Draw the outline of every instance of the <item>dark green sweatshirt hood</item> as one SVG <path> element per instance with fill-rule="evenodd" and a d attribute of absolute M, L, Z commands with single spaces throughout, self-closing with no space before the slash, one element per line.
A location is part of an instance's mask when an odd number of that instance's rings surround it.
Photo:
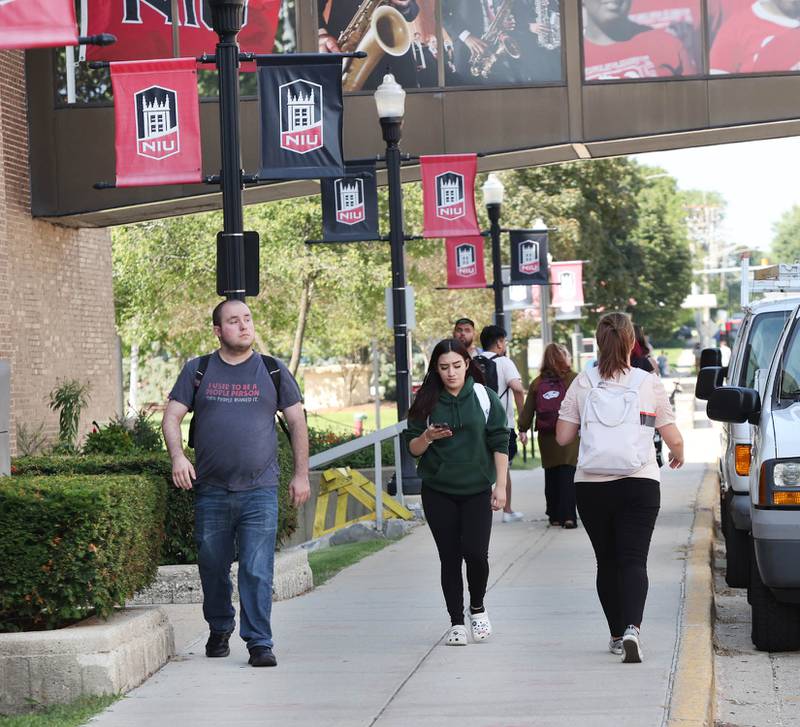
<path fill-rule="evenodd" d="M 473 380 L 468 376 L 461 391 L 455 396 L 443 390 L 429 418 L 430 423 L 448 423 L 453 431 L 453 437 L 435 440 L 418 460 L 418 472 L 425 486 L 452 494 L 474 494 L 490 488 L 495 481 L 494 452 L 508 453 L 509 434 L 505 410 L 495 392 L 487 388 L 490 405 L 488 420 L 474 389 Z M 428 423 L 409 419 L 409 427 L 406 433 L 407 442 L 423 433 Z"/>

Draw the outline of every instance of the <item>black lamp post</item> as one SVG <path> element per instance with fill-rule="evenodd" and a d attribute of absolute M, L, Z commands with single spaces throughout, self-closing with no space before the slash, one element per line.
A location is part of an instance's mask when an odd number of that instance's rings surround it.
<path fill-rule="evenodd" d="M 482 188 L 483 198 L 490 222 L 490 230 L 492 253 L 494 305 L 495 305 L 495 325 L 506 330 L 503 300 L 503 288 L 500 244 L 501 240 L 500 212 L 504 196 L 504 187 L 498 176 L 490 173 Z"/>
<path fill-rule="evenodd" d="M 385 154 L 389 202 L 390 245 L 392 282 L 392 305 L 394 328 L 395 373 L 398 422 L 407 419 L 411 399 L 409 353 L 406 308 L 406 281 L 405 276 L 403 206 L 401 176 L 401 154 L 399 145 L 402 135 L 402 124 L 405 107 L 406 92 L 395 80 L 393 74 L 387 74 L 374 94 L 376 106 L 386 147 Z M 421 486 L 413 459 L 405 447 L 401 447 L 402 490 L 404 494 L 418 494 Z"/>
<path fill-rule="evenodd" d="M 245 254 L 243 222 L 242 181 L 239 105 L 240 101 L 239 84 L 239 48 L 237 36 L 242 27 L 245 4 L 244 0 L 209 0 L 212 16 L 213 31 L 219 35 L 219 42 L 216 48 L 216 60 L 219 82 L 220 132 L 221 144 L 221 188 L 223 200 L 223 246 L 227 279 L 224 284 L 224 292 L 227 299 L 245 300 Z"/>

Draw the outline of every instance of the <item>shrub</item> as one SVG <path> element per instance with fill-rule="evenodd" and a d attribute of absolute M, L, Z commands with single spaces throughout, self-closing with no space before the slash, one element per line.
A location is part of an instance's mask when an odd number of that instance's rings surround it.
<path fill-rule="evenodd" d="M 113 420 L 109 425 L 90 432 L 87 436 L 82 451 L 86 454 L 123 454 L 130 453 L 134 448 L 133 438 L 123 422 Z"/>
<path fill-rule="evenodd" d="M 0 631 L 11 631 L 56 628 L 94 613 L 105 617 L 137 591 L 150 584 L 155 576 L 164 535 L 164 519 L 167 491 L 163 482 L 141 476 L 51 476 L 0 477 Z"/>
<path fill-rule="evenodd" d="M 120 474 L 145 475 L 159 483 L 165 483 L 167 488 L 167 505 L 164 525 L 165 535 L 161 557 L 161 564 L 187 564 L 196 563 L 197 554 L 194 539 L 194 493 L 176 488 L 172 482 L 172 469 L 170 457 L 163 451 L 159 453 L 134 453 L 122 456 L 101 455 L 32 457 L 15 459 L 12 464 L 12 475 L 97 475 Z M 288 486 L 293 470 L 293 461 L 291 449 L 283 435 L 279 433 L 279 465 L 280 469 L 279 512 L 277 539 L 279 544 L 290 536 L 297 528 L 297 512 L 291 502 Z M 193 453 L 187 452 L 188 456 L 193 460 Z"/>
<path fill-rule="evenodd" d="M 160 428 L 153 420 L 152 415 L 143 410 L 139 410 L 133 424 L 131 434 L 135 448 L 140 451 L 147 452 L 155 452 L 163 450 L 163 440 Z"/>
<path fill-rule="evenodd" d="M 45 450 L 47 446 L 47 436 L 45 430 L 45 422 L 40 422 L 38 426 L 29 426 L 23 422 L 18 422 L 16 428 L 16 436 L 17 450 L 24 456 L 28 456 L 35 455 Z"/>
<path fill-rule="evenodd" d="M 50 409 L 59 413 L 59 445 L 61 450 L 68 451 L 75 448 L 81 412 L 88 405 L 90 386 L 89 382 L 82 384 L 77 380 L 65 380 L 49 393 L 49 403 Z"/>

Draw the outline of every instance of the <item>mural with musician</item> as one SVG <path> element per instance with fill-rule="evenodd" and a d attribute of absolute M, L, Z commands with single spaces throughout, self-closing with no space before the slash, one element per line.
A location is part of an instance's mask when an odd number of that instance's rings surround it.
<path fill-rule="evenodd" d="M 769 72 L 800 71 L 800 0 L 713 0 L 709 0 L 709 30 L 711 39 L 709 69 L 711 74 L 735 74 Z"/>
<path fill-rule="evenodd" d="M 348 91 L 373 90 L 379 85 L 384 73 L 391 72 L 404 88 L 432 88 L 438 86 L 438 51 L 435 0 L 318 0 L 319 52 L 349 52 L 364 49 L 368 54 L 367 59 L 352 59 L 345 63 L 343 73 L 343 90 Z"/>
<path fill-rule="evenodd" d="M 445 85 L 450 86 L 535 84 L 562 81 L 561 29 L 559 0 L 442 0 L 442 12 L 445 71 Z"/>
<path fill-rule="evenodd" d="M 702 10 L 700 0 L 583 0 L 583 30 L 584 76 L 586 81 L 623 80 L 650 78 L 690 77 L 702 74 Z"/>

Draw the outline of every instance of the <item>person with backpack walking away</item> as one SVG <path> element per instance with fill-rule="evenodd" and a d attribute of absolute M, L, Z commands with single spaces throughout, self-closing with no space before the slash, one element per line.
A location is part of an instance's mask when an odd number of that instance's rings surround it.
<path fill-rule="evenodd" d="M 502 517 L 504 523 L 521 521 L 525 513 L 513 510 L 511 501 L 512 489 L 510 466 L 518 451 L 514 407 L 516 406 L 517 413 L 521 412 L 524 402 L 524 390 L 519 372 L 516 365 L 507 355 L 507 343 L 506 332 L 501 326 L 492 325 L 482 328 L 480 339 L 483 351 L 474 356 L 473 360 L 479 367 L 483 373 L 486 386 L 497 393 L 507 413 L 507 425 L 509 433 L 509 467 L 506 486 L 506 501 Z M 524 445 L 527 441 L 526 435 L 522 432 L 520 439 Z"/>
<path fill-rule="evenodd" d="M 496 394 L 482 384 L 482 376 L 463 344 L 458 339 L 444 339 L 434 347 L 425 378 L 409 411 L 406 441 L 410 453 L 419 459 L 418 473 L 422 481 L 422 501 L 426 517 L 437 548 L 441 564 L 441 584 L 451 624 L 445 643 L 452 646 L 467 645 L 467 633 L 465 625 L 462 565 L 465 561 L 470 602 L 469 615 L 472 637 L 475 642 L 486 640 L 493 632 L 484 601 L 489 575 L 488 552 L 492 522 L 492 511 L 501 510 L 505 503 L 508 439 L 506 413 Z"/>
<path fill-rule="evenodd" d="M 294 458 L 294 472 L 288 488 L 295 507 L 307 502 L 310 492 L 308 470 L 308 437 L 300 389 L 286 366 L 272 357 L 259 355 L 252 350 L 255 332 L 250 309 L 243 301 L 227 300 L 217 305 L 212 312 L 213 330 L 221 345 L 215 353 L 188 361 L 171 391 L 161 427 L 172 462 L 172 476 L 175 487 L 195 492 L 195 536 L 203 598 L 203 613 L 211 631 L 205 648 L 206 657 L 227 657 L 230 653 L 229 640 L 235 625 L 230 568 L 238 548 L 239 567 L 240 635 L 249 650 L 249 664 L 255 667 L 276 666 L 271 625 L 272 586 L 278 515 L 278 464 L 275 422 L 277 410 L 282 410 L 288 424 Z M 189 433 L 197 456 L 194 467 L 184 454 L 180 423 L 189 410 L 195 411 Z"/>
<path fill-rule="evenodd" d="M 630 359 L 635 342 L 634 330 L 630 318 L 623 313 L 608 313 L 601 318 L 597 326 L 598 366 L 578 375 L 569 388 L 560 409 L 555 438 L 562 447 L 574 441 L 580 427 L 580 446 L 575 480 L 577 508 L 596 555 L 597 565 L 597 591 L 610 631 L 609 651 L 622 657 L 623 663 L 639 663 L 643 659 L 640 631 L 648 587 L 647 560 L 651 538 L 660 506 L 660 474 L 652 442 L 654 428 L 660 432 L 669 449 L 669 466 L 676 469 L 684 464 L 683 441 L 662 382 L 656 375 L 632 367 Z"/>
<path fill-rule="evenodd" d="M 545 349 L 538 376 L 531 383 L 518 423 L 520 432 L 527 432 L 535 418 L 535 427 L 545 480 L 546 513 L 551 526 L 561 526 L 566 529 L 573 529 L 577 527 L 574 478 L 578 456 L 578 440 L 562 447 L 556 440 L 556 425 L 560 408 L 567 391 L 577 375 L 571 368 L 571 358 L 567 349 L 560 344 L 550 343 Z"/>

